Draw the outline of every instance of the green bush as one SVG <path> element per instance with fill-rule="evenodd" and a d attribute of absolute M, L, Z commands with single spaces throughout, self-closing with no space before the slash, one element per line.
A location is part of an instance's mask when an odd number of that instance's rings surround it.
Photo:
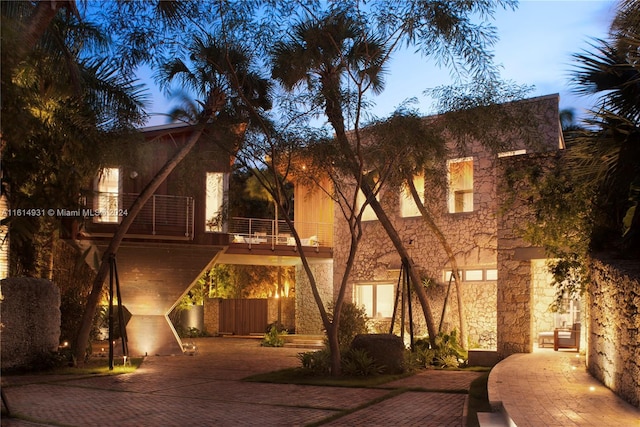
<path fill-rule="evenodd" d="M 418 339 L 414 344 L 414 354 L 413 361 L 418 365 L 428 366 L 449 367 L 460 367 L 466 365 L 468 357 L 468 353 L 462 347 L 458 341 L 458 337 L 457 330 L 453 330 L 450 334 L 440 332 L 435 339 L 435 347 L 432 348 L 428 339 Z"/>
<path fill-rule="evenodd" d="M 280 347 L 284 346 L 285 342 L 284 335 L 288 335 L 286 330 L 280 331 L 276 325 L 272 325 L 268 333 L 265 334 L 261 343 L 262 346 L 269 347 Z"/>
<path fill-rule="evenodd" d="M 379 374 L 382 368 L 376 365 L 374 360 L 365 349 L 351 349 L 344 353 L 341 358 L 342 366 L 342 370 L 345 375 L 354 376 L 370 376 Z"/>
<path fill-rule="evenodd" d="M 330 373 L 330 353 L 328 349 L 322 349 L 322 350 L 300 353 L 299 352 L 298 357 L 301 362 L 303 369 L 314 375 L 326 375 Z"/>
<path fill-rule="evenodd" d="M 348 351 L 354 338 L 360 334 L 368 334 L 368 328 L 367 326 L 369 321 L 364 307 L 358 307 L 352 303 L 343 303 L 338 330 L 338 340 L 341 353 Z M 332 320 L 333 318 L 333 305 L 330 308 L 331 313 L 330 314 Z"/>

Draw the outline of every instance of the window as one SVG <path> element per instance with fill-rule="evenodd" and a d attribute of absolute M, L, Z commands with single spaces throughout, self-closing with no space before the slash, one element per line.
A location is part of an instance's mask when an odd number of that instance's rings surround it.
<path fill-rule="evenodd" d="M 466 270 L 464 275 L 465 279 L 463 280 L 468 281 L 482 281 L 483 279 L 483 270 L 479 269 L 481 270 Z"/>
<path fill-rule="evenodd" d="M 355 301 L 357 306 L 365 308 L 366 313 L 369 318 L 391 318 L 393 314 L 394 298 L 394 284 L 386 283 L 378 284 L 360 284 L 355 286 Z"/>
<path fill-rule="evenodd" d="M 498 158 L 510 157 L 515 156 L 526 154 L 526 149 L 521 149 L 519 150 L 515 150 L 503 152 L 498 153 Z"/>
<path fill-rule="evenodd" d="M 459 270 L 459 276 L 463 281 L 468 282 L 480 282 L 484 281 L 489 282 L 497 281 L 497 277 L 498 273 L 497 269 L 493 268 L 484 269 L 482 268 L 468 268 L 470 269 Z M 443 279 L 444 283 L 448 283 L 451 280 L 452 272 L 451 270 L 443 270 Z"/>
<path fill-rule="evenodd" d="M 402 192 L 400 196 L 400 213 L 402 217 L 411 217 L 422 216 L 414 200 L 408 187 L 404 186 Z M 425 183 L 424 178 L 424 174 L 420 174 L 413 177 L 413 183 L 420 197 L 420 199 L 424 204 Z"/>
<path fill-rule="evenodd" d="M 205 211 L 205 230 L 209 232 L 223 232 L 223 211 L 224 201 L 225 179 L 225 174 L 218 172 L 206 172 L 206 188 Z"/>
<path fill-rule="evenodd" d="M 94 188 L 97 196 L 94 203 L 94 208 L 97 212 L 101 212 L 99 216 L 94 216 L 94 222 L 109 223 L 115 223 L 119 222 L 120 216 L 118 215 L 120 192 L 120 180 L 118 168 L 105 168 L 95 182 Z"/>
<path fill-rule="evenodd" d="M 377 220 L 377 216 L 369 203 L 364 209 L 362 216 L 362 221 L 370 221 Z M 366 198 L 362 191 L 358 189 L 358 193 L 356 201 L 356 205 L 359 210 L 364 204 L 366 199 Z M 379 200 L 379 195 L 377 195 L 375 200 Z"/>
<path fill-rule="evenodd" d="M 450 213 L 454 213 L 469 212 L 473 211 L 473 159 L 469 157 L 460 159 L 450 160 L 447 162 L 449 189 L 449 197 L 448 204 Z"/>

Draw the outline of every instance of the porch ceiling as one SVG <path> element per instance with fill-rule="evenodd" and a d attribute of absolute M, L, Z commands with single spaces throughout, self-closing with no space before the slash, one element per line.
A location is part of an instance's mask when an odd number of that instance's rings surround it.
<path fill-rule="evenodd" d="M 269 254 L 229 253 L 226 251 L 216 256 L 216 264 L 248 265 L 289 266 L 297 265 L 301 263 L 299 256 L 286 256 L 274 254 Z M 310 264 L 331 263 L 333 259 L 329 258 L 308 258 Z"/>

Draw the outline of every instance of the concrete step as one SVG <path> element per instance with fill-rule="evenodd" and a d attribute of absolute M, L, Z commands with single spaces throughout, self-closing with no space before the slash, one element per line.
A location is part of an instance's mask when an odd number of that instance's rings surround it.
<path fill-rule="evenodd" d="M 321 340 L 293 340 L 289 342 L 285 342 L 284 347 L 295 348 L 321 349 L 325 346 Z"/>
<path fill-rule="evenodd" d="M 505 418 L 504 414 L 501 412 L 478 412 L 477 414 L 478 420 L 480 427 L 509 427 L 510 425 Z"/>

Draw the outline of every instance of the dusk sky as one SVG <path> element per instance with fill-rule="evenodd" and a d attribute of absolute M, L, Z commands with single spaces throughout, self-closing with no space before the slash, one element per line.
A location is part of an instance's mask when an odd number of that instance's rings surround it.
<path fill-rule="evenodd" d="M 503 79 L 535 87 L 530 96 L 559 93 L 561 97 L 561 108 L 574 108 L 577 114 L 592 106 L 592 100 L 574 96 L 570 84 L 570 74 L 575 65 L 572 55 L 589 48 L 589 42 L 594 38 L 606 38 L 610 23 L 615 11 L 615 1 L 540 1 L 521 1 L 516 10 L 501 10 L 496 14 L 494 23 L 497 28 L 500 39 L 494 50 L 496 63 L 502 66 L 501 74 Z M 395 54 L 388 70 L 385 92 L 375 98 L 376 106 L 373 113 L 381 118 L 389 114 L 406 99 L 416 97 L 419 102 L 418 109 L 426 115 L 435 112 L 432 100 L 422 93 L 427 89 L 452 83 L 449 72 L 438 68 L 432 61 L 410 51 L 404 51 Z M 166 124 L 166 118 L 153 114 L 168 112 L 170 102 L 153 89 L 154 104 L 148 109 L 153 115 L 148 125 Z"/>

